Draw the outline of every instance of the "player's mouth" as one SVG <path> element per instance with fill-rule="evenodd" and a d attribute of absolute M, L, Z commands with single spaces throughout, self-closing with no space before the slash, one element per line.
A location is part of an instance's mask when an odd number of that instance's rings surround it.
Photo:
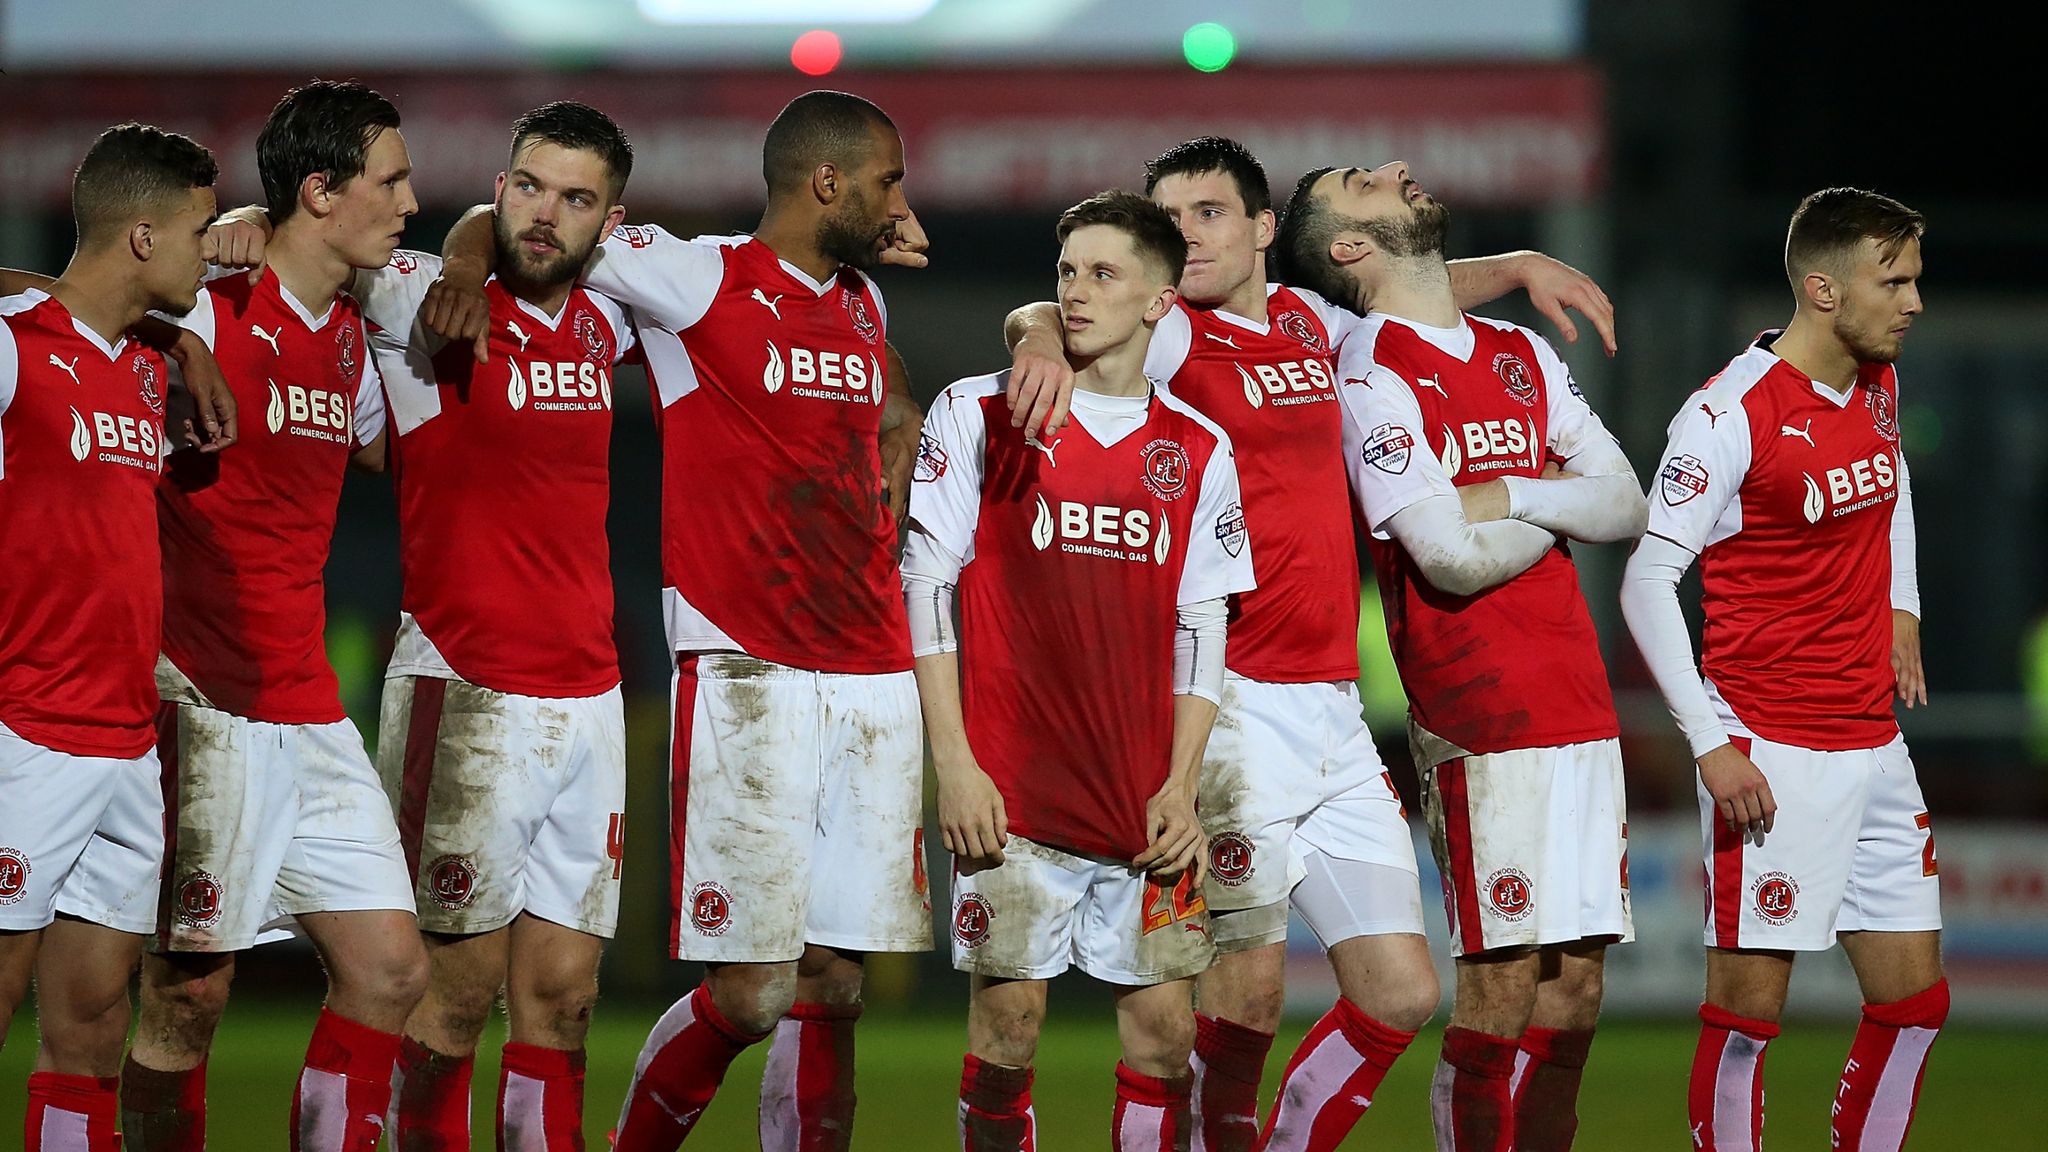
<path fill-rule="evenodd" d="M 1070 315 L 1063 318 L 1063 325 L 1068 332 L 1077 332 L 1085 330 L 1092 325 L 1092 320 L 1085 317 Z"/>
<path fill-rule="evenodd" d="M 1404 185 L 1406 199 L 1410 202 L 1414 202 L 1425 197 L 1426 193 L 1418 183 L 1412 180 L 1407 180 Z"/>
<path fill-rule="evenodd" d="M 559 245 L 549 237 L 543 234 L 530 233 L 520 236 L 521 243 L 534 255 L 544 255 L 561 250 Z"/>

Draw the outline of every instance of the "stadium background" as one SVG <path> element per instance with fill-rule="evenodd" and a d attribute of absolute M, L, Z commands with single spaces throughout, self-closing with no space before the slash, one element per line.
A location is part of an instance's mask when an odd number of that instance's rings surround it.
<path fill-rule="evenodd" d="M 1597 276 L 1618 306 L 1622 355 L 1608 362 L 1584 335 L 1565 356 L 1644 474 L 1676 403 L 1755 333 L 1789 314 L 1778 254 L 1785 218 L 1802 193 L 1833 182 L 1877 187 L 1929 214 L 1927 311 L 1907 344 L 1902 427 L 1914 466 L 1931 706 L 1903 716 L 1939 836 L 1957 1018 L 1930 1065 L 1916 1148 L 2048 1147 L 2038 1075 L 2048 1058 L 2048 662 L 2048 426 L 2044 195 L 2012 171 L 2004 117 L 2028 103 L 2023 50 L 1895 0 L 1844 7 L 1741 0 L 1221 0 L 1169 5 L 1110 0 L 749 0 L 367 0 L 319 5 L 293 0 L 0 0 L 0 264 L 55 271 L 72 244 L 64 197 L 71 167 L 100 127 L 133 117 L 189 132 L 221 154 L 223 206 L 255 200 L 254 129 L 285 87 L 314 75 L 362 77 L 400 104 L 423 205 L 407 244 L 432 249 L 458 210 L 488 195 L 513 115 L 549 98 L 581 97 L 614 114 L 639 150 L 628 208 L 684 234 L 749 228 L 759 208 L 759 135 L 782 102 L 810 86 L 844 87 L 879 101 L 904 128 L 910 197 L 934 243 L 930 270 L 883 273 L 892 330 L 924 401 L 949 380 L 1002 366 L 999 321 L 1010 306 L 1050 294 L 1055 210 L 1101 186 L 1139 184 L 1143 160 L 1181 138 L 1212 131 L 1241 137 L 1261 155 L 1280 199 L 1307 165 L 1406 158 L 1454 211 L 1453 256 L 1537 246 Z M 1621 550 L 1580 551 L 1626 726 L 1638 943 L 1612 953 L 1608 1024 L 1587 1081 L 1580 1148 L 1678 1147 L 1700 969 L 1695 818 L 1684 751 L 1620 624 L 1613 594 Z M 658 609 L 658 457 L 644 389 L 630 370 L 618 390 L 612 530 L 632 775 L 625 903 L 591 1047 L 590 1129 L 607 1127 L 644 1027 L 696 973 L 664 958 L 666 670 Z M 948 1147 L 964 985 L 937 956 L 876 960 L 861 1043 L 859 1148 Z M 215 1148 L 274 1148 L 320 980 L 311 952 L 283 945 L 249 958 L 212 1065 Z M 398 596 L 394 507 L 386 480 L 351 476 L 329 569 L 330 645 L 353 714 L 371 739 Z M 1773 1146 L 1816 1147 L 1857 998 L 1845 965 L 1833 954 L 1803 962 L 1789 1031 L 1772 1058 Z M 1102 992 L 1079 985 L 1056 992 L 1038 1095 L 1045 1148 L 1100 1145 L 1114 1041 Z M 1354 1146 L 1426 1146 L 1428 1038 L 1397 1070 Z M 1398 692 L 1370 591 L 1361 636 L 1369 720 L 1412 801 Z M 693 1147 L 748 1146 L 757 1053 L 736 1068 Z M 25 1014 L 0 1065 L 0 1132 L 15 1132 L 33 1033 Z M 1332 994 L 1310 941 L 1291 970 L 1294 1005 L 1310 1015 Z M 494 1040 L 479 1067 L 479 1146 L 488 1147 Z M 1517 300 L 1495 312 L 1533 322 Z"/>

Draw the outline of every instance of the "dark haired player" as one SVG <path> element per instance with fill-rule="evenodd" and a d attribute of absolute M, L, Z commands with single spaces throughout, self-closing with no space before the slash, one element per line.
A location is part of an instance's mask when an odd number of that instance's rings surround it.
<path fill-rule="evenodd" d="M 1863 990 L 1864 1012 L 1831 1105 L 1831 1148 L 1861 1152 L 1898 1152 L 1911 1124 L 1927 1055 L 1946 1018 L 1950 997 L 1939 954 L 1940 898 L 1933 831 L 1891 700 L 1924 703 L 1913 521 L 1907 471 L 1899 439 L 1897 361 L 1906 331 L 1920 311 L 1922 215 L 1878 193 L 1836 187 L 1808 196 L 1793 214 L 1784 255 L 1796 309 L 1784 331 L 1766 333 L 1683 403 L 1657 476 L 1649 530 L 1626 569 L 1622 603 L 1634 636 L 1697 760 L 1707 896 L 1707 988 L 1688 1101 L 1693 1147 L 1713 1152 L 1752 1151 L 1762 1143 L 1764 1053 L 1779 1028 L 1795 954 L 1842 944 Z M 1676 584 L 1699 560 L 1705 622 L 1703 667 L 1696 669 Z"/>
<path fill-rule="evenodd" d="M 87 153 L 72 183 L 78 248 L 60 276 L 45 287 L 0 297 L 0 548 L 8 573 L 0 582 L 0 890 L 0 1043 L 34 976 L 40 1049 L 26 1088 L 25 1147 L 30 1152 L 111 1152 L 119 1146 L 116 1081 L 128 1028 L 128 980 L 154 919 L 164 834 L 153 718 L 157 700 L 152 674 L 163 619 L 154 497 L 165 452 L 169 365 L 128 333 L 152 311 L 175 314 L 192 309 L 212 251 L 205 231 L 215 212 L 213 157 L 190 138 L 129 123 L 103 132 Z M 232 433 L 232 400 L 208 408 L 223 439 Z"/>
<path fill-rule="evenodd" d="M 1058 298 L 1075 385 L 1069 425 L 1035 437 L 1002 421 L 1003 374 L 958 381 L 935 402 L 914 493 L 903 573 L 920 689 L 939 783 L 940 824 L 957 861 L 952 923 L 954 964 L 973 975 L 959 1115 L 964 1147 L 980 1152 L 1017 1152 L 1037 1147 L 1029 1088 L 1048 979 L 1073 965 L 1114 987 L 1121 1047 L 1110 1145 L 1119 1152 L 1169 1152 L 1189 1146 L 1193 978 L 1213 956 L 1199 881 L 1205 854 L 1195 803 L 1197 776 L 1222 685 L 1226 596 L 1250 588 L 1252 565 L 1228 437 L 1201 415 L 1152 386 L 1142 371 L 1152 327 L 1170 312 L 1186 246 L 1170 216 L 1142 196 L 1112 191 L 1074 205 L 1059 218 Z M 955 588 L 962 604 L 958 640 L 952 626 Z"/>
<path fill-rule="evenodd" d="M 1358 319 L 1310 290 L 1268 282 L 1267 255 L 1276 227 L 1266 175 L 1256 158 L 1236 141 L 1206 136 L 1176 146 L 1147 164 L 1146 191 L 1175 217 L 1190 247 L 1177 307 L 1159 323 L 1148 350 L 1146 373 L 1229 431 L 1239 455 L 1248 520 L 1258 545 L 1259 588 L 1234 597 L 1229 672 L 1203 775 L 1201 810 L 1212 853 L 1207 891 L 1218 949 L 1217 963 L 1199 978 L 1195 1147 L 1215 1152 L 1249 1149 L 1258 1135 L 1257 1090 L 1284 1004 L 1284 942 L 1290 901 L 1325 945 L 1341 997 L 1305 1040 L 1296 1059 L 1320 1050 L 1321 1089 L 1310 1107 L 1320 1140 L 1338 1141 L 1364 1110 L 1374 1083 L 1434 1011 L 1439 997 L 1422 925 L 1416 862 L 1403 810 L 1362 719 L 1356 685 L 1359 576 L 1343 462 L 1335 356 Z M 1467 305 L 1495 298 L 1519 283 L 1569 333 L 1565 302 L 1585 310 L 1611 346 L 1611 310 L 1590 280 L 1546 257 L 1525 253 L 1452 264 L 1453 287 Z M 1018 354 L 1013 384 L 1046 360 L 1049 305 L 1034 305 L 1011 318 Z M 1279 1148 L 1304 1133 L 1287 1127 Z"/>

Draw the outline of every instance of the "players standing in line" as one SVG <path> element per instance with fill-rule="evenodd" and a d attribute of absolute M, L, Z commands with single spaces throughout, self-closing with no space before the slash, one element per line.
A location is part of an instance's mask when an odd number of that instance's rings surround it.
<path fill-rule="evenodd" d="M 1187 246 L 1168 214 L 1141 196 L 1112 191 L 1074 205 L 1059 218 L 1058 298 L 1074 380 L 1071 425 L 1035 437 L 999 418 L 1005 374 L 960 380 L 937 399 L 921 452 L 902 572 L 920 688 L 939 786 L 940 824 L 955 859 L 953 963 L 973 975 L 959 1117 L 965 1149 L 1008 1152 L 1037 1147 L 1029 1086 L 1048 980 L 1073 965 L 1115 987 L 1122 1059 L 1117 1067 L 1112 1146 L 1120 1152 L 1169 1152 L 1189 1146 L 1193 978 L 1214 956 L 1199 883 L 1205 847 L 1194 805 L 1200 762 L 1222 688 L 1227 595 L 1252 588 L 1252 565 L 1229 440 L 1215 425 L 1152 385 L 1142 371 L 1152 326 L 1171 312 Z M 956 585 L 962 602 L 958 640 L 952 626 Z"/>
<path fill-rule="evenodd" d="M 1416 863 L 1404 814 L 1362 718 L 1356 687 L 1359 580 L 1336 387 L 1335 351 L 1360 320 L 1311 291 L 1268 283 L 1264 257 L 1275 228 L 1265 170 L 1240 144 L 1211 136 L 1179 145 L 1147 165 L 1147 194 L 1173 214 L 1190 248 L 1178 304 L 1156 327 L 1146 358 L 1146 374 L 1229 431 L 1238 454 L 1250 529 L 1258 543 L 1259 588 L 1234 597 L 1231 644 L 1221 712 L 1203 770 L 1201 813 L 1212 847 L 1207 891 L 1219 956 L 1199 978 L 1194 1147 L 1212 1152 L 1239 1152 L 1258 1139 L 1257 1088 L 1284 1005 L 1284 942 L 1290 898 L 1323 943 L 1338 977 L 1341 998 L 1303 1041 L 1280 1093 L 1289 1117 L 1269 1137 L 1274 1148 L 1334 1148 L 1361 1116 L 1375 1085 L 1438 1004 L 1437 982 L 1423 933 Z M 1474 306 L 1520 283 L 1564 326 L 1563 303 L 1581 307 L 1607 337 L 1612 314 L 1592 281 L 1545 257 L 1520 254 L 1452 264 L 1454 289 Z M 1012 313 L 1019 376 L 1058 354 L 1057 312 L 1047 304 Z"/>
<path fill-rule="evenodd" d="M 205 1142 L 205 1060 L 229 992 L 236 956 L 293 917 L 322 954 L 330 984 L 295 1091 L 289 1147 L 314 1152 L 367 1149 L 379 1139 L 403 1024 L 428 974 L 396 826 L 325 654 L 323 573 L 347 465 L 381 469 L 385 452 L 383 397 L 355 301 L 342 293 L 357 269 L 383 266 L 416 208 L 397 111 L 381 96 L 355 83 L 314 82 L 291 92 L 273 109 L 256 145 L 274 235 L 261 276 L 232 273 L 213 278 L 181 325 L 203 338 L 246 410 L 260 414 L 237 452 L 173 470 L 159 497 L 166 615 L 157 682 L 165 703 L 158 721 L 171 833 L 156 935 L 142 969 L 141 1011 L 133 1053 L 123 1072 L 123 1118 L 131 1146 L 155 1152 L 198 1150 Z"/>
<path fill-rule="evenodd" d="M 1857 975 L 1866 1005 L 1832 1105 L 1832 1148 L 1862 1152 L 1896 1152 L 1907 1138 L 1928 1051 L 1946 1018 L 1950 998 L 1939 955 L 1939 880 L 1928 815 L 1891 701 L 1926 702 L 1908 473 L 1899 442 L 1897 360 L 1906 330 L 1920 311 L 1922 216 L 1876 193 L 1837 187 L 1806 197 L 1792 217 L 1784 256 L 1796 312 L 1783 332 L 1766 333 L 1682 405 L 1659 469 L 1648 532 L 1626 569 L 1622 603 L 1635 638 L 1697 760 L 1708 904 L 1707 989 L 1688 1102 L 1695 1148 L 1754 1151 L 1762 1142 L 1764 1052 L 1778 1030 L 1795 953 L 1826 950 L 1838 938 Z M 1705 627 L 1702 681 L 1675 587 L 1697 557 L 1701 564 Z"/>
<path fill-rule="evenodd" d="M 1348 470 L 1368 526 L 1395 659 L 1410 701 L 1410 733 L 1457 956 L 1454 1009 L 1431 1094 L 1439 1149 L 1540 1152 L 1570 1147 L 1580 1077 L 1597 1019 L 1605 945 L 1633 938 L 1626 892 L 1626 829 L 1618 727 L 1596 636 L 1569 553 L 1553 534 L 1592 543 L 1636 538 L 1647 513 L 1628 459 L 1581 397 L 1551 346 L 1529 330 L 1460 313 L 1442 255 L 1447 215 L 1397 161 L 1378 169 L 1314 170 L 1297 184 L 1277 243 L 1291 284 L 1303 284 L 1366 314 L 1340 356 Z M 1284 1097 L 1272 1122 L 1276 1134 L 1290 1124 Z M 1552 462 L 1567 470 L 1561 479 L 1542 479 Z"/>
<path fill-rule="evenodd" d="M 215 211 L 213 157 L 191 139 L 137 123 L 103 132 L 78 167 L 71 196 L 79 240 L 71 262 L 49 287 L 0 297 L 0 556 L 0 795 L 0 1045 L 34 975 L 40 1051 L 27 1084 L 24 1147 L 32 1152 L 108 1152 L 118 1146 L 117 1081 L 129 1021 L 128 980 L 155 919 L 163 817 L 153 718 L 158 699 L 152 675 L 163 615 L 155 498 L 164 455 L 168 364 L 129 333 L 152 310 L 176 315 L 193 309 L 211 252 L 205 233 Z M 232 398 L 222 398 L 212 428 L 223 445 L 234 434 Z"/>

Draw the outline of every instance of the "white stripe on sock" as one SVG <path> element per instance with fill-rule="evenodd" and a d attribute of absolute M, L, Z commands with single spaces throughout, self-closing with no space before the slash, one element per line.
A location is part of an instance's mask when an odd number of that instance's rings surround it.
<path fill-rule="evenodd" d="M 619 1114 L 618 1127 L 623 1128 L 639 1083 L 655 1056 L 681 1033 L 696 1022 L 693 992 L 675 1002 L 663 1015 L 650 1033 L 637 1058 Z"/>
<path fill-rule="evenodd" d="M 1522 1082 L 1533 1060 L 1529 1052 L 1523 1049 L 1517 1048 L 1514 1067 L 1510 1077 L 1509 1090 L 1511 1097 L 1518 1093 Z"/>
<path fill-rule="evenodd" d="M 505 1152 L 547 1152 L 545 1118 L 545 1082 L 514 1072 L 507 1072 L 503 1091 L 501 1127 Z"/>
<path fill-rule="evenodd" d="M 1431 1084 L 1430 1103 L 1437 1152 L 1456 1152 L 1454 1118 L 1452 1104 L 1457 1070 L 1439 1056 Z"/>
<path fill-rule="evenodd" d="M 347 1076 L 333 1072 L 308 1067 L 303 1069 L 298 1088 L 300 1109 L 299 1137 L 301 1152 L 343 1152 L 348 1128 Z"/>
<path fill-rule="evenodd" d="M 1913 1027 L 1901 1029 L 1878 1081 L 1864 1126 L 1860 1149 L 1864 1152 L 1899 1152 L 1912 1116 L 1914 1086 L 1931 1045 L 1938 1034 L 1938 1029 Z"/>
<path fill-rule="evenodd" d="M 801 1132 L 798 1093 L 802 1021 L 785 1017 L 776 1024 L 763 1073 L 758 1113 L 759 1140 L 762 1152 L 797 1152 Z"/>
<path fill-rule="evenodd" d="M 1756 1146 L 1757 1134 L 1753 1129 L 1752 1109 L 1759 1063 L 1766 1043 L 1732 1030 L 1724 1044 L 1717 1066 L 1713 1118 L 1715 1148 L 1710 1152 L 1751 1152 Z"/>
<path fill-rule="evenodd" d="M 1274 1107 L 1271 1139 L 1267 1145 L 1270 1152 L 1291 1152 L 1306 1148 L 1321 1109 L 1364 1062 L 1340 1029 L 1332 1028 L 1282 1082 Z"/>
<path fill-rule="evenodd" d="M 89 1121 L 87 1115 L 46 1105 L 43 1111 L 39 1145 L 44 1152 L 89 1152 Z"/>
<path fill-rule="evenodd" d="M 1161 1143 L 1164 1109 L 1126 1102 L 1116 1146 L 1117 1152 L 1166 1152 Z"/>

